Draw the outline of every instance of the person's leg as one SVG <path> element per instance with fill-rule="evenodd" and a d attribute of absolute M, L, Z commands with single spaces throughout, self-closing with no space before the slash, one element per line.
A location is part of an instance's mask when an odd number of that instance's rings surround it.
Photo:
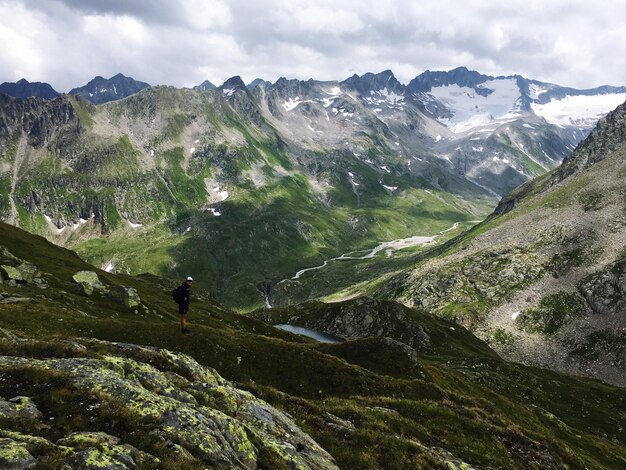
<path fill-rule="evenodd" d="M 186 313 L 184 314 L 180 314 L 180 323 L 181 331 L 184 332 L 186 331 L 187 327 L 187 315 Z"/>

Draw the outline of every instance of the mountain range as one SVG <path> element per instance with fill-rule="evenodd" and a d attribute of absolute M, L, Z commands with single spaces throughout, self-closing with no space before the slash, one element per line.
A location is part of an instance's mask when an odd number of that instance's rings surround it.
<path fill-rule="evenodd" d="M 404 86 L 389 71 L 352 77 L 342 82 L 299 81 L 282 78 L 272 85 L 261 80 L 247 86 L 238 76 L 206 91 L 152 86 L 121 99 L 96 106 L 79 95 L 62 95 L 51 100 L 0 97 L 0 213 L 2 218 L 79 251 L 86 259 L 106 269 L 135 273 L 149 271 L 175 277 L 193 273 L 225 303 L 246 310 L 263 304 L 262 281 L 275 285 L 301 271 L 352 251 L 369 249 L 389 240 L 446 233 L 437 240 L 457 234 L 464 226 L 489 214 L 502 194 L 556 166 L 589 131 L 592 123 L 626 97 L 623 88 L 604 87 L 592 90 L 574 90 L 517 77 L 491 77 L 461 68 L 448 72 L 426 72 Z M 114 87 L 123 94 L 133 90 Z"/>

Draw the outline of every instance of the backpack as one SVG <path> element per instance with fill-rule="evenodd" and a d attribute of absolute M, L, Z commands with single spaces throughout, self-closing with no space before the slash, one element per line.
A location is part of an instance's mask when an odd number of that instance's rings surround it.
<path fill-rule="evenodd" d="M 172 291 L 172 296 L 174 301 L 178 304 L 183 300 L 183 294 L 182 290 L 183 286 L 182 285 L 177 287 Z"/>

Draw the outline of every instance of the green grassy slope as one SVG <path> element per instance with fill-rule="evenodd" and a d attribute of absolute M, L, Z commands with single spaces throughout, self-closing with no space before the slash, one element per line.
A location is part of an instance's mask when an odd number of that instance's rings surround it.
<path fill-rule="evenodd" d="M 242 91 L 228 99 L 221 94 L 153 87 L 120 101 L 96 107 L 72 96 L 38 104 L 23 120 L 7 120 L 8 129 L 0 135 L 0 163 L 19 166 L 14 183 L 12 170 L 0 175 L 0 216 L 8 218 L 12 202 L 17 206 L 19 226 L 73 249 L 89 262 L 102 267 L 112 263 L 116 271 L 137 274 L 148 271 L 168 278 L 191 274 L 225 304 L 244 311 L 261 306 L 264 300 L 256 286 L 266 280 L 277 282 L 303 268 L 313 266 L 342 253 L 417 234 L 434 234 L 455 222 L 483 218 L 492 208 L 496 200 L 471 183 L 435 164 L 413 161 L 410 168 L 401 157 L 382 121 L 375 120 L 345 140 L 367 148 L 360 159 L 342 143 L 324 143 L 308 147 L 280 133 L 272 117 L 262 113 L 259 103 Z M 44 128 L 29 123 L 40 114 L 53 116 Z M 15 116 L 24 111 L 17 99 L 5 105 Z M 221 201 L 220 191 L 228 191 L 228 198 Z M 129 222 L 143 227 L 132 229 Z M 10 201 L 12 182 L 16 185 Z"/>
<path fill-rule="evenodd" d="M 0 341 L 2 353 L 42 357 L 74 354 L 54 341 L 70 337 L 86 337 L 159 346 L 186 353 L 294 416 L 299 425 L 335 457 L 340 468 L 446 468 L 445 461 L 464 461 L 474 466 L 512 468 L 620 468 L 626 461 L 626 435 L 622 425 L 626 411 L 626 392 L 593 380 L 575 378 L 502 361 L 481 342 L 462 330 L 451 335 L 450 324 L 407 309 L 407 321 L 430 329 L 435 348 L 410 360 L 403 351 L 371 338 L 334 345 L 323 345 L 276 329 L 263 322 L 224 309 L 201 294 L 193 304 L 190 316 L 193 334 L 185 337 L 178 332 L 176 316 L 170 296 L 170 285 L 153 276 L 128 277 L 96 271 L 105 284 L 136 287 L 146 308 L 135 314 L 96 294 L 90 298 L 76 292 L 70 275 L 89 266 L 72 253 L 15 228 L 0 223 L 0 244 L 15 256 L 34 263 L 45 275 L 49 288 L 42 290 L 29 283 L 21 287 L 0 286 L 3 295 L 29 297 L 31 303 L 0 303 L 0 327 L 21 337 L 51 340 L 53 345 L 21 349 L 8 339 Z M 51 394 L 47 405 L 65 410 L 76 394 Z M 30 383 L 17 381 L 2 389 L 3 395 L 32 391 Z M 64 425 L 90 428 L 78 418 Z M 0 264 L 15 263 L 4 254 Z M 307 306 L 308 314 L 315 316 L 316 306 Z M 2 429 L 18 424 L 2 422 Z"/>

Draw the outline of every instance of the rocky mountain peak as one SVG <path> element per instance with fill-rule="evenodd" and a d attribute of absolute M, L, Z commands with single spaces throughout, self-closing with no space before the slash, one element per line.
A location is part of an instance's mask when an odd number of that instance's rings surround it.
<path fill-rule="evenodd" d="M 194 89 L 202 91 L 206 91 L 209 90 L 214 89 L 217 87 L 207 79 L 200 84 L 194 87 Z"/>
<path fill-rule="evenodd" d="M 52 99 L 57 97 L 60 94 L 52 88 L 52 86 L 47 83 L 37 82 L 30 82 L 22 77 L 17 83 L 9 82 L 0 83 L 0 93 L 19 98 L 24 99 L 31 97 L 36 97 L 46 99 Z"/>
<path fill-rule="evenodd" d="M 124 98 L 136 93 L 150 86 L 148 83 L 142 82 L 119 73 L 106 80 L 101 76 L 96 76 L 85 85 L 71 90 L 68 94 L 79 95 L 95 104 L 100 104 Z"/>
<path fill-rule="evenodd" d="M 458 67 L 449 71 L 433 71 L 427 70 L 413 79 L 407 86 L 410 91 L 416 93 L 427 93 L 431 91 L 433 87 L 445 86 L 454 84 L 463 87 L 474 88 L 480 94 L 487 90 L 476 87 L 478 85 L 494 78 L 493 77 L 470 70 L 465 67 Z"/>
<path fill-rule="evenodd" d="M 355 90 L 362 94 L 367 94 L 386 89 L 390 92 L 401 94 L 404 92 L 404 87 L 396 78 L 391 70 L 386 70 L 376 74 L 369 72 L 361 76 L 356 74 L 340 83 L 347 87 Z"/>
<path fill-rule="evenodd" d="M 594 130 L 590 134 L 577 148 L 571 155 L 564 159 L 563 163 L 553 178 L 558 182 L 592 165 L 601 161 L 621 147 L 626 146 L 626 103 L 624 103 L 601 119 Z"/>
<path fill-rule="evenodd" d="M 247 93 L 249 92 L 244 82 L 239 75 L 232 77 L 228 79 L 219 87 L 217 89 L 222 92 L 225 96 L 229 97 L 234 95 L 238 91 L 243 91 Z"/>
<path fill-rule="evenodd" d="M 256 78 L 251 82 L 247 85 L 247 88 L 252 91 L 253 90 L 259 86 L 262 85 L 267 86 L 265 87 L 271 86 L 271 83 L 265 80 L 260 78 Z"/>

